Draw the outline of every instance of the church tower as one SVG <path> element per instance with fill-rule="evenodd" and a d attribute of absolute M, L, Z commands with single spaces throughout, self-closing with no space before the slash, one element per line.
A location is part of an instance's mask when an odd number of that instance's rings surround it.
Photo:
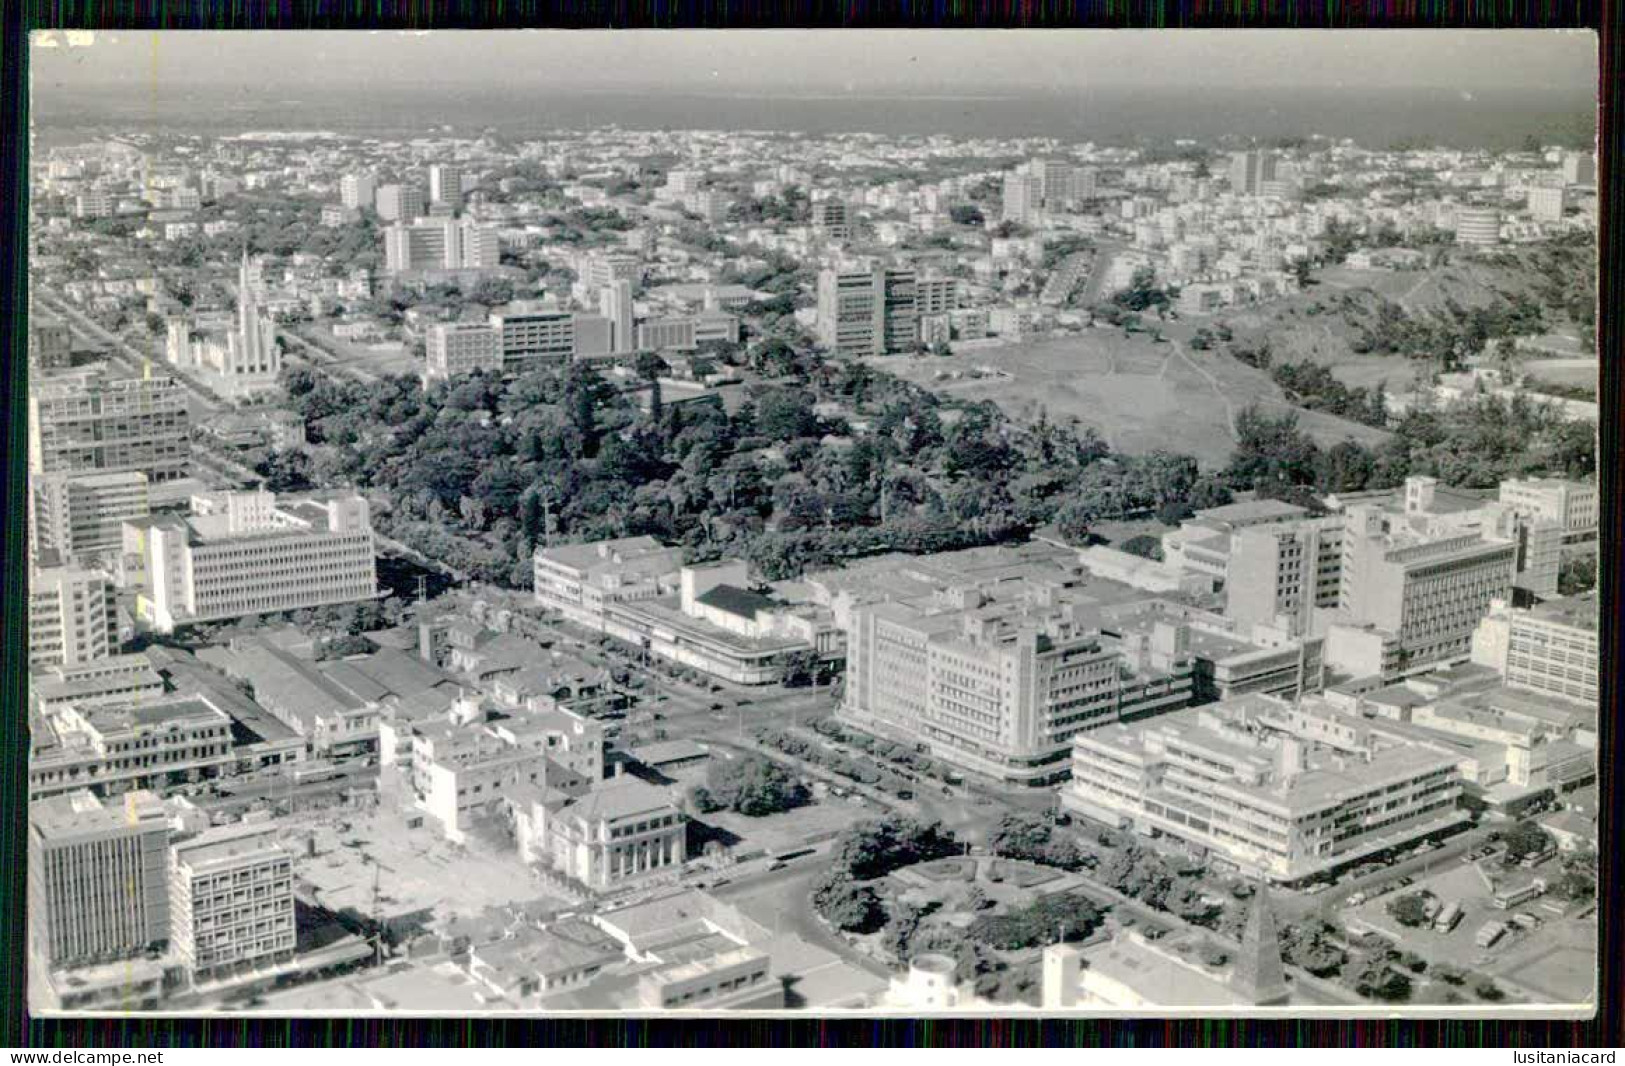
<path fill-rule="evenodd" d="M 1230 981 L 1233 991 L 1246 1005 L 1269 1006 L 1286 1004 L 1289 994 L 1276 926 L 1264 883 L 1260 881 L 1253 896 L 1241 946 Z"/>

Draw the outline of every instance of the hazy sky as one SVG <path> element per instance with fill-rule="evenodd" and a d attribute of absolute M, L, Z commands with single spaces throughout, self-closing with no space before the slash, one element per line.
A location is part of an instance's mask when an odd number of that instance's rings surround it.
<path fill-rule="evenodd" d="M 706 91 L 783 93 L 910 90 L 990 94 L 1004 88 L 1101 89 L 1148 87 L 1210 89 L 1249 87 L 1407 87 L 1481 91 L 1543 88 L 1588 92 L 1596 87 L 1596 36 L 1579 31 L 815 31 L 443 31 L 427 34 L 392 32 L 99 32 L 88 46 L 71 46 L 61 34 L 37 38 L 31 52 L 35 87 L 235 84 L 251 91 L 296 85 L 484 84 L 499 86 L 598 89 L 661 87 L 674 92 Z"/>

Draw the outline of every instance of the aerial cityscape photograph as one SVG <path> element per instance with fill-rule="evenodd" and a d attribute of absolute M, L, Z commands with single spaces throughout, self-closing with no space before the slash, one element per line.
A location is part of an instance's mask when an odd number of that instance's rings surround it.
<path fill-rule="evenodd" d="M 27 284 L 27 995 L 34 1014 L 1204 1014 L 1590 1016 L 1598 974 L 1599 652 L 1597 37 L 1540 31 L 890 31 L 202 32 L 38 31 L 30 40 Z"/>

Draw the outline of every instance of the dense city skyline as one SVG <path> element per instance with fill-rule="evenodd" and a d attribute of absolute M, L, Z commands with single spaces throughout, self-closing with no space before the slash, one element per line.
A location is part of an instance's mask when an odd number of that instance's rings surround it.
<path fill-rule="evenodd" d="M 111 36 L 35 48 L 35 137 L 29 157 L 27 787 L 31 1007 L 40 1012 L 939 1013 L 1238 1011 L 1584 1016 L 1596 1003 L 1599 878 L 1598 162 L 1584 88 L 1594 41 L 1571 35 L 814 35 Z M 1327 121 L 1359 103 L 1361 139 Z"/>

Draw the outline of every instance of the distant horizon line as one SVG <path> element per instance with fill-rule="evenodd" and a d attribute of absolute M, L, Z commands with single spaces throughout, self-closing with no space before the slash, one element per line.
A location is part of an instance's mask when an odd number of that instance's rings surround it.
<path fill-rule="evenodd" d="M 542 88 L 567 88 L 576 93 L 592 95 L 620 95 L 652 92 L 689 97 L 737 99 L 834 100 L 883 97 L 930 102 L 1004 100 L 1039 94 L 1068 96 L 1104 92 L 1143 93 L 1196 96 L 1213 92 L 1245 94 L 1286 90 L 1349 94 L 1348 86 L 1294 82 L 1260 82 L 1193 87 L 1149 86 L 1127 83 L 1069 86 L 1031 83 L 1015 84 L 979 91 L 934 91 L 954 88 L 947 85 L 842 87 L 829 85 L 798 91 L 769 86 L 685 87 L 659 82 L 585 86 L 546 82 L 523 84 L 484 81 L 410 81 L 381 85 L 376 79 L 360 80 L 304 81 L 305 87 L 363 87 L 390 92 L 408 91 L 425 92 L 480 90 L 502 93 L 520 93 Z M 1498 96 L 1557 94 L 1595 99 L 1595 86 L 1490 86 L 1470 89 L 1452 85 L 1409 85 L 1381 84 L 1357 87 L 1354 94 L 1438 93 Z M 48 87 L 31 87 L 31 97 L 101 91 L 127 93 L 136 79 L 121 81 L 52 81 Z M 264 85 L 232 80 L 173 79 L 156 83 L 156 88 L 236 87 L 245 93 L 263 91 Z"/>

